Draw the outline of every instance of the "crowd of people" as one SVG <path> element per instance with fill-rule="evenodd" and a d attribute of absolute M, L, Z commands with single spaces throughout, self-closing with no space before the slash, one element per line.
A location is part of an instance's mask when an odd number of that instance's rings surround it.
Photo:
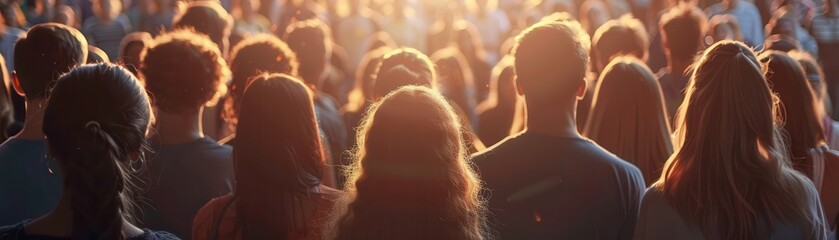
<path fill-rule="evenodd" d="M 25 239 L 580 239 L 836 239 L 839 204 L 839 68 L 839 0 L 319 0 L 14 0 L 0 4 L 0 142 L 0 240 Z"/>

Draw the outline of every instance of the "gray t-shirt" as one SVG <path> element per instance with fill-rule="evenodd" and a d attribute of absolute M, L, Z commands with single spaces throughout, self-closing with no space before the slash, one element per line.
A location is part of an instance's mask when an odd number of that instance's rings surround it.
<path fill-rule="evenodd" d="M 488 198 L 491 226 L 502 239 L 628 239 L 632 237 L 637 215 L 645 185 L 641 172 L 633 165 L 620 159 L 589 140 L 578 138 L 567 138 L 524 133 L 506 139 L 484 152 L 476 154 L 472 158 L 486 184 L 483 195 Z"/>
<path fill-rule="evenodd" d="M 646 192 L 643 199 L 636 227 L 634 239 L 648 239 L 652 240 L 659 239 L 665 240 L 674 239 L 706 239 L 702 232 L 695 226 L 686 223 L 676 210 L 671 206 L 661 189 L 656 185 L 652 185 Z M 774 221 L 772 228 L 775 231 L 770 231 L 767 226 L 761 226 L 761 232 L 765 233 L 765 239 L 781 240 L 782 239 L 805 239 L 805 230 L 800 226 L 796 226 L 784 223 L 780 221 Z M 810 203 L 810 211 L 823 219 L 815 219 L 812 221 L 824 221 L 822 208 L 817 191 L 812 184 L 808 184 L 802 187 L 810 188 L 811 195 L 807 197 Z M 824 229 L 814 230 L 817 231 L 824 231 Z"/>

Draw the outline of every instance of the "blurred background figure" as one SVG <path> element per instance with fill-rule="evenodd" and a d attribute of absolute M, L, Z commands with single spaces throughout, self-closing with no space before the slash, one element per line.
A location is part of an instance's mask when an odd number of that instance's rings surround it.
<path fill-rule="evenodd" d="M 141 54 L 152 41 L 152 35 L 146 32 L 134 32 L 123 38 L 120 44 L 119 58 L 117 60 L 120 64 L 137 76 L 141 63 Z"/>
<path fill-rule="evenodd" d="M 89 44 L 94 45 L 102 49 L 107 55 L 109 59 L 117 59 L 119 56 L 119 49 L 122 39 L 132 31 L 132 26 L 126 15 L 121 13 L 122 9 L 122 3 L 117 0 L 95 0 L 93 9 L 95 13 L 93 17 L 86 19 L 83 24 L 82 31 L 87 39 Z"/>
<path fill-rule="evenodd" d="M 762 46 L 762 39 L 766 36 L 764 35 L 763 22 L 760 13 L 757 8 L 752 2 L 741 0 L 722 0 L 722 2 L 714 4 L 709 7 L 705 10 L 707 15 L 710 17 L 723 14 L 730 14 L 737 20 L 743 35 L 743 41 L 752 47 L 759 48 Z"/>

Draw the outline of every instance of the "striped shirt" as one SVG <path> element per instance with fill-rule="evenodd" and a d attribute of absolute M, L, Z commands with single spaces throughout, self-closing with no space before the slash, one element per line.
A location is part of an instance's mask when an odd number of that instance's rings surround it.
<path fill-rule="evenodd" d="M 96 46 L 103 50 L 107 54 L 110 59 L 118 59 L 119 55 L 119 49 L 122 38 L 132 31 L 129 19 L 125 14 L 120 14 L 114 21 L 106 22 L 102 21 L 94 16 L 87 19 L 84 22 L 82 30 L 90 45 Z"/>

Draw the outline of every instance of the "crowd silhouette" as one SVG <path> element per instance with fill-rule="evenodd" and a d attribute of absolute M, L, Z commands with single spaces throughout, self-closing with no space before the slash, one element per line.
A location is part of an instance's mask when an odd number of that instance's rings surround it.
<path fill-rule="evenodd" d="M 839 216 L 839 28 L 839 0 L 181 0 L 13 0 L 0 3 L 0 194 L 0 240 L 34 239 L 326 239 L 330 240 L 395 239 L 835 239 Z"/>

